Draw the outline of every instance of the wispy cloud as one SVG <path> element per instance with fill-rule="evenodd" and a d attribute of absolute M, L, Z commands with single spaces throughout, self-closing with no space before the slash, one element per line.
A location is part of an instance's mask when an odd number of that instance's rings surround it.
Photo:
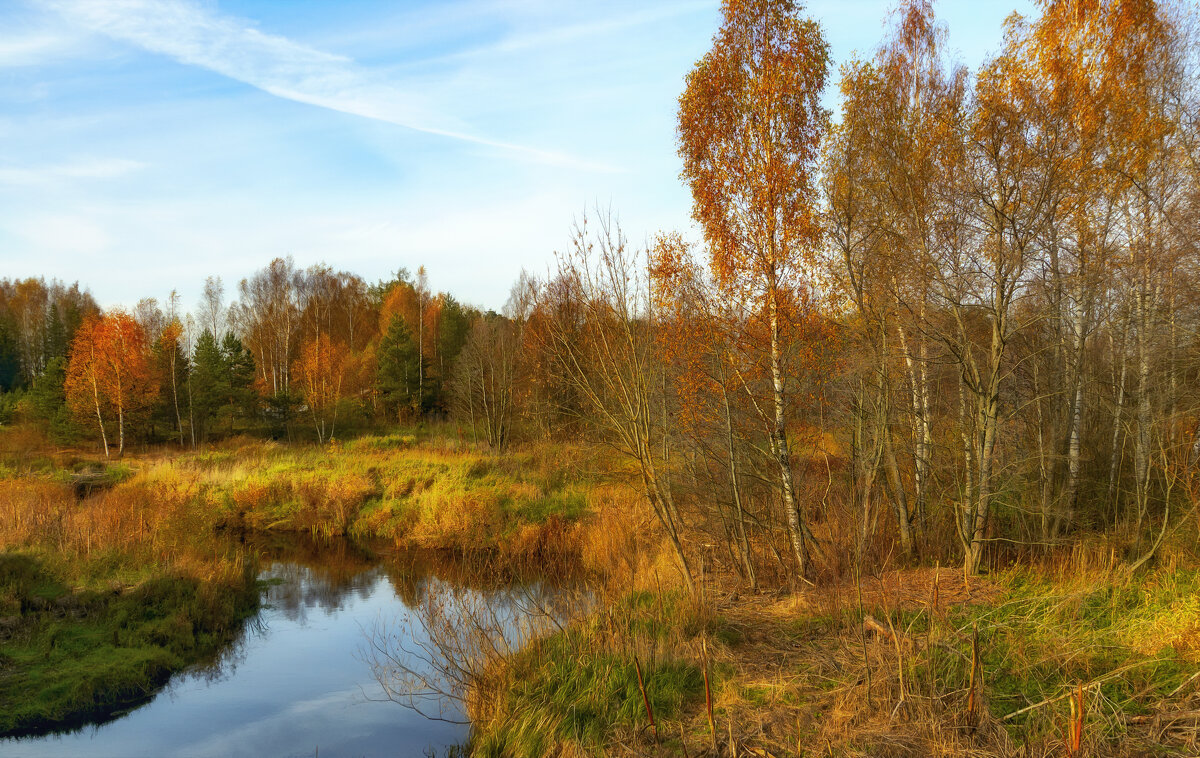
<path fill-rule="evenodd" d="M 19 237 L 37 243 L 46 253 L 90 256 L 102 253 L 111 248 L 112 238 L 102 225 L 82 214 L 70 212 L 35 212 L 11 223 L 9 230 Z"/>
<path fill-rule="evenodd" d="M 49 0 L 46 5 L 81 27 L 189 65 L 199 66 L 282 98 L 397 125 L 414 130 L 495 148 L 541 163 L 595 171 L 609 171 L 613 168 L 565 154 L 491 138 L 473 132 L 460 122 L 425 105 L 419 94 L 405 91 L 349 58 L 310 47 L 282 36 L 261 32 L 244 20 L 221 14 L 187 0 Z"/>
<path fill-rule="evenodd" d="M 14 38 L 0 39 L 0 68 L 33 65 L 44 62 L 49 57 L 61 54 L 69 49 L 72 38 L 66 35 L 47 33 L 36 33 Z"/>
<path fill-rule="evenodd" d="M 560 25 L 532 33 L 511 35 L 492 43 L 429 58 L 418 59 L 407 64 L 418 66 L 520 53 L 531 49 L 568 45 L 590 37 L 606 35 L 645 25 L 658 23 L 683 15 L 711 8 L 716 0 L 687 0 L 686 2 L 668 3 L 634 11 L 621 13 L 602 19 L 590 18 L 585 21 Z"/>
<path fill-rule="evenodd" d="M 0 164 L 0 185 L 23 186 L 42 185 L 62 180 L 115 179 L 146 167 L 146 163 L 122 158 L 84 158 L 78 160 L 40 166 L 17 166 Z"/>

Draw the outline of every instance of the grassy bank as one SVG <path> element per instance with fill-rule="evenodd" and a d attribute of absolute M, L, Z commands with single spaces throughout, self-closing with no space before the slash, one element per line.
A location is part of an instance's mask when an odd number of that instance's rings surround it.
<path fill-rule="evenodd" d="M 1113 569 L 1084 570 L 1066 560 L 1052 566 L 1015 570 L 965 585 L 958 572 L 913 568 L 850 584 L 814 588 L 783 599 L 715 592 L 707 604 L 685 603 L 677 592 L 635 593 L 526 650 L 500 668 L 475 741 L 476 754 L 488 756 L 590 755 L 694 755 L 981 756 L 1194 756 L 1197 745 L 1196 702 L 1200 697 L 1200 569 L 1169 564 L 1137 578 Z M 1073 731 L 1079 735 L 1079 751 L 1063 752 Z M 638 684 L 635 660 L 641 664 L 645 692 Z M 656 724 L 652 729 L 645 705 L 648 699 Z"/>
<path fill-rule="evenodd" d="M 18 734 L 70 728 L 109 717 L 150 697 L 176 671 L 211 659 L 239 633 L 241 622 L 259 607 L 254 561 L 214 535 L 212 519 L 193 503 L 142 483 L 132 483 L 134 468 L 126 463 L 109 467 L 36 445 L 20 433 L 10 436 L 0 433 L 0 457 L 5 473 L 0 479 L 0 734 Z"/>
<path fill-rule="evenodd" d="M 580 458 L 590 454 L 579 448 L 545 446 L 497 456 L 447 438 L 435 437 L 419 441 L 415 435 L 370 436 L 331 446 L 292 446 L 250 440 L 208 452 L 147 458 L 139 463 L 139 470 L 122 486 L 154 488 L 195 503 L 220 526 L 258 531 L 301 531 L 322 536 L 341 534 L 363 538 L 385 538 L 400 546 L 464 550 L 491 549 L 532 557 L 573 548 L 575 523 L 589 510 L 589 498 L 596 494 L 597 481 L 581 473 Z"/>
<path fill-rule="evenodd" d="M 148 699 L 176 672 L 214 657 L 240 633 L 240 622 L 258 608 L 258 595 L 251 569 L 226 581 L 202 581 L 192 576 L 173 574 L 145 580 L 133 586 L 107 589 L 72 586 L 79 577 L 51 569 L 35 555 L 10 553 L 0 556 L 0 613 L 4 624 L 0 634 L 0 735 L 15 735 L 64 729 L 106 719 Z"/>
<path fill-rule="evenodd" d="M 225 530 L 252 532 L 246 551 L 270 553 L 271 534 L 348 535 L 443 555 L 447 551 L 485 554 L 485 570 L 498 577 L 507 561 L 542 567 L 566 559 L 592 570 L 582 611 L 517 653 L 491 660 L 473 682 L 474 753 L 486 756 L 595 755 L 829 755 L 850 756 L 1061 755 L 1071 733 L 1090 756 L 1195 755 L 1200 724 L 1200 569 L 1187 551 L 1165 548 L 1154 571 L 1131 576 L 1113 560 L 1114 551 L 1101 544 L 966 583 L 958 570 L 911 568 L 806 588 L 795 594 L 745 593 L 728 570 L 702 572 L 703 597 L 685 597 L 645 504 L 604 457 L 586 446 L 536 445 L 497 456 L 443 435 L 391 434 L 320 447 L 237 440 L 204 452 L 159 452 L 134 456 L 102 470 L 68 451 L 39 453 L 25 440 L 1 456 L 0 499 L 0 732 L 77 722 L 115 712 L 152 692 L 170 672 L 209 657 L 236 633 L 237 621 L 254 608 L 253 568 L 210 536 Z"/>
<path fill-rule="evenodd" d="M 323 447 L 240 440 L 200 452 L 156 451 L 108 463 L 69 449 L 56 449 L 29 428 L 0 430 L 0 732 L 9 734 L 73 726 L 121 711 L 154 693 L 172 672 L 208 659 L 235 636 L 240 622 L 258 606 L 254 578 L 254 541 L 235 552 L 220 532 L 287 533 L 384 539 L 394 546 L 489 554 L 486 564 L 558 565 L 578 562 L 586 541 L 582 517 L 597 503 L 622 492 L 577 472 L 585 450 L 549 446 L 496 456 L 439 435 L 398 434 L 368 437 Z"/>
<path fill-rule="evenodd" d="M 718 629 L 718 623 L 679 592 L 660 594 L 635 592 L 602 607 L 598 613 L 533 643 L 496 667 L 481 685 L 491 689 L 472 716 L 477 729 L 472 754 L 489 757 L 591 754 L 606 747 L 643 745 L 655 733 L 649 717 L 656 719 L 661 747 L 677 744 L 678 731 L 662 731 L 690 709 L 704 702 L 704 678 L 696 640 Z"/>

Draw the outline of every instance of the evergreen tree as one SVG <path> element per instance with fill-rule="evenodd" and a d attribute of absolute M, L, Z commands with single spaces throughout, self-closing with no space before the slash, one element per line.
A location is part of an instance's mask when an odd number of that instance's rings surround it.
<path fill-rule="evenodd" d="M 387 332 L 380 341 L 377 355 L 378 387 L 385 405 L 395 408 L 399 417 L 408 412 L 422 413 L 425 409 L 420 406 L 422 397 L 429 397 L 433 393 L 422 393 L 420 385 L 420 352 L 404 319 L 397 315 L 391 319 Z"/>
<path fill-rule="evenodd" d="M 57 357 L 67 358 L 70 343 L 73 332 L 61 315 L 58 307 L 51 307 L 43 339 L 44 351 L 47 361 L 51 360 Z"/>
<path fill-rule="evenodd" d="M 11 391 L 19 386 L 22 376 L 20 356 L 14 329 L 9 319 L 0 319 L 0 392 Z"/>
<path fill-rule="evenodd" d="M 235 418 L 252 418 L 255 410 L 256 394 L 253 387 L 255 372 L 255 365 L 252 354 L 232 332 L 227 332 L 222 342 L 220 351 L 223 363 L 223 391 L 224 411 L 228 416 L 229 430 L 232 435 Z"/>
<path fill-rule="evenodd" d="M 56 442 L 65 443 L 75 441 L 82 432 L 68 405 L 64 388 L 68 362 L 66 358 L 61 356 L 51 358 L 42 374 L 35 379 L 29 393 L 30 408 L 34 417 L 45 423 L 50 438 Z"/>
<path fill-rule="evenodd" d="M 443 300 L 438 329 L 436 351 L 438 358 L 439 395 L 443 396 L 450 378 L 451 368 L 467 341 L 475 315 L 452 297 L 446 294 Z"/>
<path fill-rule="evenodd" d="M 223 401 L 222 391 L 225 373 L 225 361 L 215 338 L 210 330 L 205 329 L 197 340 L 193 355 L 192 378 L 192 402 L 193 420 L 201 440 L 206 440 L 209 433 L 215 425 L 216 418 Z"/>

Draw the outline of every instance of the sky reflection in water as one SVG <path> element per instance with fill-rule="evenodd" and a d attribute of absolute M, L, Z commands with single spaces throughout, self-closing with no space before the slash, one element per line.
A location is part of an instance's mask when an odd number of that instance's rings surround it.
<path fill-rule="evenodd" d="M 395 622 L 407 608 L 402 596 L 412 599 L 414 577 L 398 576 L 399 590 L 379 564 L 351 572 L 283 562 L 271 564 L 264 577 L 283 581 L 268 588 L 261 614 L 248 625 L 240 642 L 224 654 L 214 669 L 178 676 L 148 704 L 115 721 L 69 734 L 18 740 L 0 740 L 0 757 L 82 756 L 132 758 L 136 756 L 314 756 L 420 756 L 428 748 L 463 742 L 469 732 L 466 726 L 429 720 L 395 703 L 369 700 L 383 695 L 361 655 L 367 631 L 380 620 Z"/>

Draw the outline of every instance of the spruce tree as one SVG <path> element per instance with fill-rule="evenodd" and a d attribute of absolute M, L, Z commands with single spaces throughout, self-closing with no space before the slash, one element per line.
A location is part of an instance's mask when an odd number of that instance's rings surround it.
<path fill-rule="evenodd" d="M 215 425 L 217 414 L 223 403 L 223 387 L 225 375 L 225 363 L 224 358 L 215 338 L 210 330 L 205 329 L 197 340 L 193 356 L 192 379 L 192 399 L 193 421 L 198 431 L 200 439 L 206 440 L 209 433 Z"/>
<path fill-rule="evenodd" d="M 255 365 L 252 354 L 232 332 L 227 332 L 222 342 L 220 351 L 223 363 L 223 388 L 225 412 L 228 416 L 230 434 L 233 433 L 234 418 L 250 418 L 254 415 L 256 397 L 253 386 L 255 371 Z"/>
<path fill-rule="evenodd" d="M 391 320 L 387 331 L 379 343 L 377 358 L 377 371 L 378 387 L 385 404 L 396 409 L 398 418 L 408 412 L 419 413 L 425 411 L 420 406 L 422 396 L 428 394 L 420 392 L 420 353 L 410 330 L 402 318 L 397 314 Z"/>

